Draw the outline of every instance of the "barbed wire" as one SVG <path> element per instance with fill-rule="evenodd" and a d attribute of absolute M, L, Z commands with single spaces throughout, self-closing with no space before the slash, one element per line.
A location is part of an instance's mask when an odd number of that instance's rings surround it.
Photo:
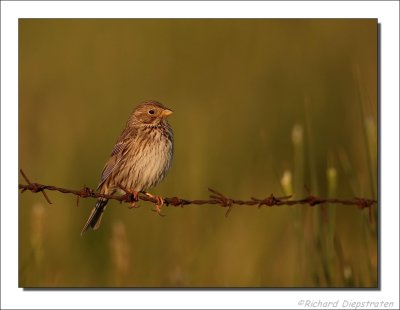
<path fill-rule="evenodd" d="M 200 199 L 190 200 L 177 197 L 163 198 L 165 206 L 183 207 L 189 205 L 218 205 L 227 209 L 225 215 L 228 216 L 234 206 L 255 206 L 259 208 L 263 206 L 273 207 L 274 206 L 282 206 L 305 205 L 313 206 L 327 204 L 338 204 L 358 207 L 361 210 L 367 208 L 370 210 L 373 205 L 377 204 L 377 200 L 355 197 L 352 199 L 322 198 L 314 195 L 308 190 L 308 195 L 304 198 L 296 200 L 291 200 L 292 196 L 275 197 L 272 193 L 267 197 L 262 199 L 251 197 L 250 200 L 243 200 L 230 198 L 213 189 L 208 188 L 211 194 L 208 199 Z M 66 194 L 72 194 L 77 196 L 77 206 L 80 198 L 105 198 L 111 200 L 115 200 L 120 202 L 133 203 L 137 201 L 133 193 L 122 187 L 120 188 L 126 193 L 123 195 L 113 195 L 101 194 L 86 186 L 79 190 L 67 189 L 55 186 L 30 182 L 26 175 L 21 168 L 20 173 L 28 184 L 19 184 L 19 188 L 22 193 L 28 190 L 34 193 L 42 193 L 49 204 L 53 204 L 52 203 L 44 190 L 57 191 Z M 144 195 L 140 195 L 136 198 L 139 200 L 151 202 L 155 204 L 159 202 L 155 197 L 151 197 Z"/>

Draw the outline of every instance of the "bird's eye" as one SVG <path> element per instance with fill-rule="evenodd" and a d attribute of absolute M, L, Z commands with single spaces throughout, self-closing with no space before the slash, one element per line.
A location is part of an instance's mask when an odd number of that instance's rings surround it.
<path fill-rule="evenodd" d="M 148 113 L 152 115 L 156 112 L 153 110 L 149 110 Z"/>

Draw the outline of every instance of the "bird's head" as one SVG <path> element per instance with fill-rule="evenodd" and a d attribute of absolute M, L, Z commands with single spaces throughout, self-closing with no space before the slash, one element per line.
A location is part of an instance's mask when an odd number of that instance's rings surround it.
<path fill-rule="evenodd" d="M 163 123 L 167 123 L 166 118 L 174 112 L 164 106 L 160 103 L 156 101 L 146 101 L 141 104 L 135 108 L 132 115 L 133 119 L 132 121 L 137 124 L 148 126 L 157 126 Z"/>

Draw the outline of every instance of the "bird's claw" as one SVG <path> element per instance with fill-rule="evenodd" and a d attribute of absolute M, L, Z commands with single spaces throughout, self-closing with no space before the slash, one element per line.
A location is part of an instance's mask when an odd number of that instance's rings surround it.
<path fill-rule="evenodd" d="M 139 199 L 139 192 L 133 191 L 135 190 L 128 190 L 128 193 L 132 195 L 133 195 L 133 200 L 128 207 L 129 209 L 138 208 L 141 206 L 136 206 L 136 203 Z"/>
<path fill-rule="evenodd" d="M 133 201 L 133 203 L 132 201 L 128 207 L 128 209 L 135 209 L 140 208 L 140 205 L 136 205 L 136 201 Z"/>
<path fill-rule="evenodd" d="M 164 217 L 165 215 L 161 213 L 161 209 L 163 205 L 163 201 L 161 205 L 158 204 L 154 207 L 156 208 L 151 211 L 156 212 L 157 212 L 158 215 Z"/>
<path fill-rule="evenodd" d="M 154 212 L 158 212 L 156 213 L 160 216 L 165 216 L 165 215 L 161 213 L 161 208 L 163 207 L 164 203 L 164 199 L 162 197 L 158 196 L 154 196 L 148 193 L 146 193 L 147 196 L 151 198 L 155 198 L 157 201 L 155 208 L 155 209 L 151 210 Z"/>

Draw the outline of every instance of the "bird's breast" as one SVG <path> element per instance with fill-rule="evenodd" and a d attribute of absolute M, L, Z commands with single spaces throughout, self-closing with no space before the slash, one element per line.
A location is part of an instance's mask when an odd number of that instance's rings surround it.
<path fill-rule="evenodd" d="M 121 168 L 126 171 L 126 178 L 124 183 L 127 188 L 139 191 L 145 190 L 156 185 L 163 180 L 172 163 L 173 149 L 173 141 L 170 137 L 160 130 L 154 129 L 148 132 L 140 134 L 133 140 L 129 148 L 126 161 Z"/>

